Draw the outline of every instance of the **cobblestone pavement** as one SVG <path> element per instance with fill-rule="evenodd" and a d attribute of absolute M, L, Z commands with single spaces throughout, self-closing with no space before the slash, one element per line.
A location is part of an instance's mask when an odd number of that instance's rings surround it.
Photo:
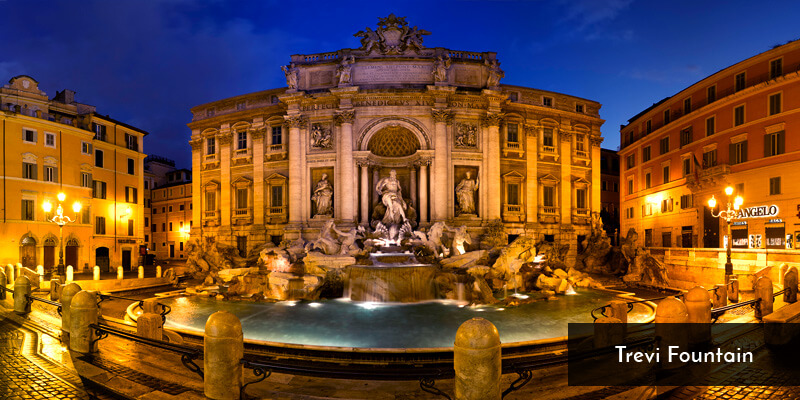
<path fill-rule="evenodd" d="M 77 377 L 59 374 L 59 366 L 49 365 L 48 361 L 34 355 L 34 336 L 32 332 L 26 332 L 23 328 L 0 316 L 0 398 L 12 400 L 31 399 L 86 399 L 97 398 L 88 394 Z"/>

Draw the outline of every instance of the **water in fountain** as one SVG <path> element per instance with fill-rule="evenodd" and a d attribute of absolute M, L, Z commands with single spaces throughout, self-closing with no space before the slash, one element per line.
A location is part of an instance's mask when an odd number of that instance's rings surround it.
<path fill-rule="evenodd" d="M 380 250 L 369 255 L 373 265 L 355 265 L 348 267 L 348 288 L 345 295 L 355 301 L 396 302 L 416 302 L 437 299 L 435 282 L 436 267 L 432 265 L 419 263 L 412 254 L 400 251 L 396 246 L 383 246 Z"/>

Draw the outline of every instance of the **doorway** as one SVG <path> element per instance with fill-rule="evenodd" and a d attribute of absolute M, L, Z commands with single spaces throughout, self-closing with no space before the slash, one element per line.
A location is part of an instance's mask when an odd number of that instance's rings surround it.
<path fill-rule="evenodd" d="M 30 269 L 35 271 L 37 263 L 36 252 L 36 240 L 30 236 L 25 236 L 22 240 L 20 244 L 19 253 L 19 259 L 22 266 Z"/>
<path fill-rule="evenodd" d="M 65 259 L 65 265 L 72 265 L 75 272 L 82 270 L 82 267 L 78 265 L 78 251 L 79 247 L 77 241 L 74 239 L 70 239 L 65 246 L 65 251 L 64 255 Z"/>
<path fill-rule="evenodd" d="M 169 247 L 169 258 L 174 258 L 175 256 L 175 246 L 174 244 L 170 244 Z"/>
<path fill-rule="evenodd" d="M 719 219 L 713 216 L 711 210 L 708 206 L 704 206 L 704 238 L 703 240 L 704 248 L 720 248 L 719 233 Z"/>
<path fill-rule="evenodd" d="M 129 249 L 123 249 L 122 252 L 122 264 L 123 270 L 130 270 L 131 266 L 131 250 Z"/>
<path fill-rule="evenodd" d="M 110 263 L 109 254 L 109 249 L 106 247 L 98 247 L 95 251 L 95 265 L 99 266 L 102 271 L 108 271 Z"/>

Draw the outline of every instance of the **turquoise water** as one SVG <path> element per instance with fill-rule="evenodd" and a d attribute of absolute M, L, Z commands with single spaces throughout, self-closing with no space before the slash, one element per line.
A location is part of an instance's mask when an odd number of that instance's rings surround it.
<path fill-rule="evenodd" d="M 217 310 L 226 310 L 236 315 L 241 321 L 245 339 L 307 345 L 372 348 L 403 348 L 452 347 L 456 331 L 461 323 L 474 317 L 483 317 L 496 325 L 503 343 L 518 342 L 566 336 L 568 322 L 592 322 L 591 310 L 609 302 L 615 295 L 607 292 L 577 289 L 577 295 L 558 296 L 556 301 L 540 301 L 516 307 L 482 306 L 478 307 L 458 306 L 455 302 L 439 301 L 411 304 L 363 303 L 339 300 L 262 303 L 217 300 L 199 296 L 167 298 L 158 300 L 172 307 L 172 311 L 167 317 L 165 327 L 198 331 L 203 331 L 207 318 Z M 629 316 L 631 322 L 642 321 L 649 313 L 646 305 L 636 304 Z"/>

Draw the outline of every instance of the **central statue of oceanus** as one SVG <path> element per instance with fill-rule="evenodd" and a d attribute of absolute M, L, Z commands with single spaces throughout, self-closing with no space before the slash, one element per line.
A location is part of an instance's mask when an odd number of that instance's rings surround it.
<path fill-rule="evenodd" d="M 395 170 L 391 170 L 389 176 L 379 180 L 375 188 L 376 192 L 380 197 L 381 203 L 385 209 L 385 211 L 380 219 L 374 223 L 376 233 L 380 233 L 382 237 L 385 237 L 391 241 L 398 242 L 403 236 L 412 232 L 412 228 L 406 213 L 408 206 L 404 200 L 402 194 L 402 187 Z"/>

